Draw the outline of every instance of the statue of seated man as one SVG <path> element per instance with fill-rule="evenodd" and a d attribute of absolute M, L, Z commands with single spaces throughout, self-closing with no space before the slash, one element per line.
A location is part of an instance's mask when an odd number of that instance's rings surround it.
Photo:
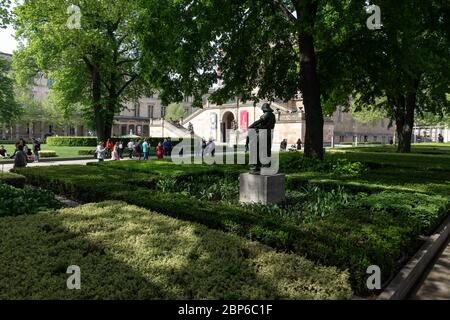
<path fill-rule="evenodd" d="M 271 108 L 269 103 L 265 103 L 262 107 L 263 114 L 259 120 L 258 120 L 249 127 L 249 129 L 254 129 L 256 132 L 256 137 L 247 137 L 247 144 L 246 148 L 248 151 L 248 146 L 250 143 L 250 139 L 256 139 L 257 150 L 251 150 L 251 152 L 257 152 L 257 162 L 255 166 L 250 169 L 250 174 L 260 174 L 262 165 L 261 162 L 261 152 L 262 148 L 266 148 L 266 153 L 267 157 L 271 158 L 272 135 L 276 122 L 276 118 L 274 114 L 274 110 Z M 267 141 L 266 145 L 262 145 L 260 130 L 264 130 L 265 133 L 267 133 Z M 249 155 L 252 156 L 252 153 Z"/>

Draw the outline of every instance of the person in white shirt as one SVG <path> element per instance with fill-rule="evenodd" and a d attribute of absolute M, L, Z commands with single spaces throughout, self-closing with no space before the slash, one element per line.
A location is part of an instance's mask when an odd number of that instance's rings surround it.
<path fill-rule="evenodd" d="M 103 142 L 99 142 L 101 143 L 98 145 L 96 150 L 97 158 L 100 161 L 98 162 L 103 162 L 106 156 L 106 149 Z"/>
<path fill-rule="evenodd" d="M 135 148 L 133 141 L 130 141 L 127 146 L 129 153 L 129 158 L 131 159 L 133 158 L 134 146 Z"/>

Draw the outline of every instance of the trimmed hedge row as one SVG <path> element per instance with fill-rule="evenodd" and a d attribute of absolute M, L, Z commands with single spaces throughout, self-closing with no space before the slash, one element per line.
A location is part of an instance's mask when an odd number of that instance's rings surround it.
<path fill-rule="evenodd" d="M 61 137 L 47 137 L 47 145 L 50 146 L 81 147 L 96 147 L 98 142 L 97 137 L 68 137 L 65 136 Z M 143 139 L 148 139 L 151 145 L 155 146 L 159 143 L 164 141 L 165 138 L 152 137 L 152 138 L 147 137 L 143 137 L 134 139 L 129 139 L 116 137 L 112 137 L 111 139 L 113 143 L 122 141 L 125 145 L 130 141 L 136 142 Z M 181 141 L 174 138 L 172 141 L 174 146 Z M 191 144 L 193 145 L 193 141 Z"/>
<path fill-rule="evenodd" d="M 57 151 L 49 150 L 44 150 L 39 152 L 39 156 L 42 158 L 49 158 L 58 157 L 57 153 L 55 152 Z"/>
<path fill-rule="evenodd" d="M 209 229 L 204 226 L 177 220 L 120 202 L 105 202 L 72 209 L 66 209 L 53 213 L 45 213 L 33 216 L 1 219 L 2 249 L 0 253 L 0 259 L 4 264 L 0 271 L 0 299 L 185 299 L 232 299 L 350 299 L 352 294 L 348 279 L 348 273 L 340 271 L 333 267 L 318 266 L 303 257 L 276 252 L 268 247 L 232 235 Z M 66 290 L 67 267 L 72 264 L 80 265 L 83 275 L 82 290 Z"/>
<path fill-rule="evenodd" d="M 61 203 L 55 199 L 54 193 L 44 190 L 27 187 L 20 189 L 4 184 L 0 184 L 0 217 L 5 216 L 14 216 L 26 214 L 33 214 L 43 210 L 52 208 L 56 209 L 62 207 Z"/>
<path fill-rule="evenodd" d="M 96 147 L 97 143 L 97 138 L 95 137 L 48 137 L 46 141 L 48 147 L 49 146 L 55 146 L 76 147 Z"/>
<path fill-rule="evenodd" d="M 289 221 L 274 215 L 257 213 L 249 208 L 225 204 L 196 200 L 178 193 L 165 193 L 144 188 L 154 186 L 161 176 L 157 172 L 152 175 L 108 168 L 108 166 L 73 166 L 65 168 L 57 167 L 35 170 L 29 168 L 20 170 L 30 183 L 44 187 L 81 201 L 120 200 L 156 211 L 177 218 L 201 223 L 209 227 L 234 233 L 266 244 L 278 249 L 290 251 L 303 255 L 319 263 L 344 269 L 349 269 L 353 288 L 359 294 L 367 291 L 365 280 L 367 267 L 375 264 L 382 268 L 384 281 L 394 274 L 402 263 L 399 258 L 414 253 L 420 244 L 417 239 L 420 234 L 425 233 L 437 225 L 449 209 L 449 197 L 429 196 L 412 193 L 404 194 L 390 192 L 368 196 L 354 205 L 334 213 L 324 218 L 300 224 Z M 387 205 L 394 196 L 397 206 Z M 375 204 L 382 200 L 384 205 L 380 207 Z"/>
<path fill-rule="evenodd" d="M 26 178 L 24 176 L 17 174 L 9 172 L 0 172 L 0 183 L 4 183 L 12 186 L 18 188 L 24 188 L 26 182 Z"/>

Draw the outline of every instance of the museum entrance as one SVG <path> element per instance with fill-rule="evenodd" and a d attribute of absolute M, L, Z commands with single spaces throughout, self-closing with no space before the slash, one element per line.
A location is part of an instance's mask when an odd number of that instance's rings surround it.
<path fill-rule="evenodd" d="M 226 112 L 223 117 L 223 119 L 221 125 L 221 131 L 222 143 L 226 143 L 230 141 L 230 137 L 231 129 L 233 129 L 233 124 L 235 121 L 235 117 L 233 113 L 231 112 Z"/>

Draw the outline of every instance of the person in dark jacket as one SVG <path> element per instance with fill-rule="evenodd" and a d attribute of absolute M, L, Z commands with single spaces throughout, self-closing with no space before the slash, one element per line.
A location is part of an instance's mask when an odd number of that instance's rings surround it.
<path fill-rule="evenodd" d="M 20 144 L 19 143 L 17 152 L 15 153 L 14 160 L 14 165 L 13 169 L 26 167 L 27 165 L 27 156 L 24 151 L 24 146 Z"/>

